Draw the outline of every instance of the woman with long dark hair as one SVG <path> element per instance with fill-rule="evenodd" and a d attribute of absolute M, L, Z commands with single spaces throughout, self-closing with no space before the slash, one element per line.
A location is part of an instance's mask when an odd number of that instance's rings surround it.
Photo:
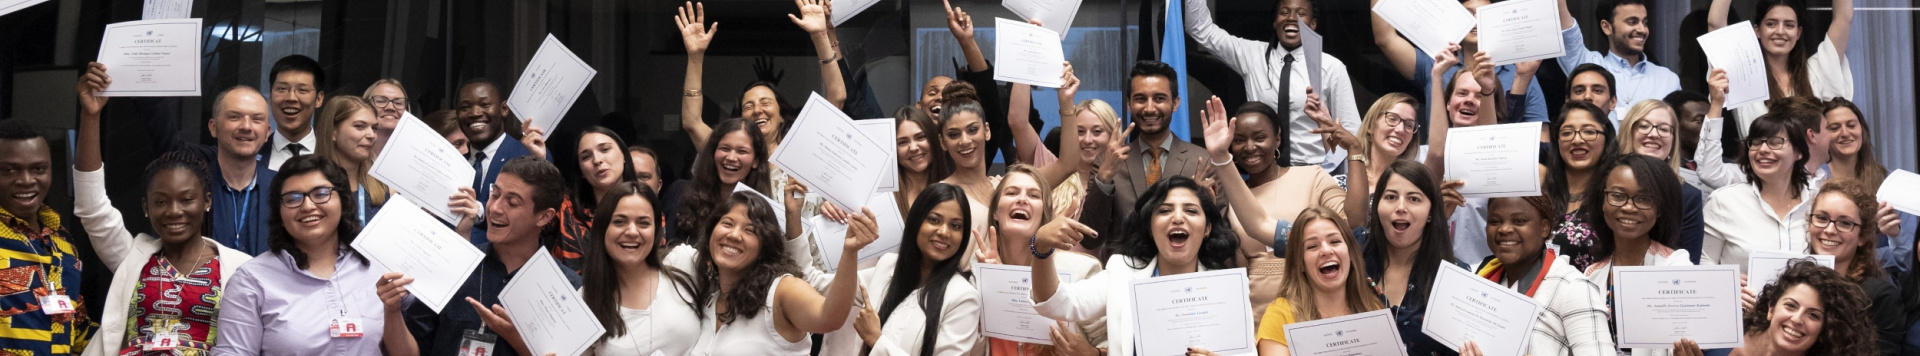
<path fill-rule="evenodd" d="M 1762 49 L 1771 99 L 1779 99 L 1798 96 L 1809 96 L 1822 101 L 1832 98 L 1850 98 L 1854 96 L 1854 79 L 1846 55 L 1848 48 L 1854 9 L 1853 0 L 1831 0 L 1831 20 L 1823 38 L 1818 45 L 1810 48 L 1801 40 L 1807 26 L 1813 23 L 1807 4 L 1802 0 L 1754 0 L 1754 9 L 1746 15 L 1756 17 L 1750 24 Z M 1709 31 L 1726 27 L 1733 0 L 1713 0 L 1708 15 Z M 1772 110 L 1766 102 L 1757 102 L 1733 109 L 1740 122 L 1738 127 L 1747 128 L 1760 116 Z M 1710 120 L 1706 125 L 1719 125 L 1718 120 Z M 1715 70 L 1713 75 L 1724 75 L 1724 70 Z"/>
<path fill-rule="evenodd" d="M 692 277 L 683 270 L 662 264 L 663 255 L 669 250 L 656 235 L 662 213 L 655 209 L 657 198 L 648 186 L 629 181 L 615 184 L 596 205 L 594 222 L 584 246 L 581 298 L 607 333 L 586 353 L 590 355 L 649 355 L 657 352 L 673 355 L 688 354 L 701 331 L 686 326 L 700 323 L 700 310 L 694 303 Z"/>
<path fill-rule="evenodd" d="M 576 271 L 583 271 L 581 265 L 586 247 L 583 241 L 593 228 L 597 211 L 584 208 L 600 206 L 599 199 L 622 182 L 636 182 L 635 170 L 627 151 L 627 146 L 618 134 L 607 128 L 596 125 L 582 130 L 575 139 L 575 153 L 579 178 L 569 186 L 572 193 L 562 200 L 559 211 L 558 238 L 544 239 L 543 244 L 561 265 Z"/>
<path fill-rule="evenodd" d="M 895 111 L 895 145 L 898 170 L 899 188 L 894 194 L 899 211 L 905 211 L 912 206 L 913 201 L 927 186 L 943 180 L 952 173 L 953 168 L 937 134 L 938 127 L 933 118 L 927 115 L 925 110 L 912 106 L 905 106 Z"/>
<path fill-rule="evenodd" d="M 906 213 L 900 250 L 882 255 L 875 266 L 860 273 L 860 284 L 866 287 L 864 300 L 872 313 L 859 316 L 852 327 L 860 343 L 840 342 L 854 340 L 830 337 L 822 349 L 822 355 L 847 354 L 864 349 L 872 350 L 858 354 L 889 355 L 969 355 L 980 338 L 980 295 L 961 269 L 961 263 L 974 238 L 969 231 L 971 215 L 963 200 L 965 195 L 959 188 L 945 184 L 934 184 L 925 189 Z"/>
<path fill-rule="evenodd" d="M 1394 311 L 1400 333 L 1411 354 L 1457 354 L 1452 349 L 1421 332 L 1429 296 L 1434 287 L 1434 277 L 1443 263 L 1466 266 L 1454 259 L 1454 238 L 1450 235 L 1446 211 L 1436 179 L 1426 166 L 1413 161 L 1397 160 L 1389 165 L 1372 187 L 1371 214 L 1362 238 L 1366 274 L 1380 291 L 1382 301 Z"/>
<path fill-rule="evenodd" d="M 721 121 L 711 133 L 698 153 L 691 170 L 691 179 L 682 180 L 669 187 L 664 197 L 668 213 L 666 238 L 669 245 L 692 242 L 691 238 L 714 218 L 724 214 L 726 201 L 737 184 L 745 184 L 752 189 L 763 194 L 770 191 L 768 178 L 765 172 L 767 165 L 767 150 L 760 131 L 751 129 L 744 119 L 735 118 Z"/>
<path fill-rule="evenodd" d="M 1561 115 L 1550 122 L 1547 128 L 1551 146 L 1558 151 L 1547 161 L 1547 172 L 1544 182 L 1545 197 L 1554 202 L 1554 208 L 1562 213 L 1553 219 L 1552 242 L 1576 270 L 1583 270 L 1594 261 L 1605 257 L 1597 255 L 1594 246 L 1599 239 L 1593 232 L 1593 224 L 1588 212 L 1582 209 L 1584 202 L 1598 198 L 1599 192 L 1588 190 L 1592 180 L 1605 178 L 1604 173 L 1598 173 L 1600 168 L 1620 155 L 1614 127 L 1607 120 L 1607 114 L 1599 107 L 1583 101 L 1569 101 L 1563 108 Z"/>

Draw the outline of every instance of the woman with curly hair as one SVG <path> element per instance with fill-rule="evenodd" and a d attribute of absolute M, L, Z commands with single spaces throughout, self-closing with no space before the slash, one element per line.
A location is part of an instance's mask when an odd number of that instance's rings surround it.
<path fill-rule="evenodd" d="M 1869 310 L 1878 335 L 1879 347 L 1883 354 L 1896 356 L 1908 329 L 1899 290 L 1888 277 L 1876 255 L 1875 239 L 1878 235 L 1874 225 L 1878 204 L 1872 191 L 1861 181 L 1850 179 L 1837 179 L 1825 183 L 1813 198 L 1806 231 L 1810 253 L 1834 256 L 1835 270 L 1847 280 L 1858 285 L 1872 302 Z"/>
<path fill-rule="evenodd" d="M 1756 303 L 1760 307 L 1744 315 L 1745 332 L 1744 345 L 1734 349 L 1730 355 L 1868 355 L 1877 353 L 1874 331 L 1867 319 L 1860 317 L 1868 312 L 1870 302 L 1860 288 L 1836 271 L 1819 265 L 1808 259 L 1790 263 L 1775 282 L 1763 290 Z M 1688 339 L 1675 343 L 1675 356 L 1703 356 L 1697 344 Z"/>

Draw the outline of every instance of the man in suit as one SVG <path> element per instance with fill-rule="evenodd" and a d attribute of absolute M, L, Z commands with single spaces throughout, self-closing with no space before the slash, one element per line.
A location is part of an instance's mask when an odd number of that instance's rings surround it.
<path fill-rule="evenodd" d="M 491 189 L 503 165 L 507 160 L 532 154 L 526 146 L 506 132 L 510 125 L 504 97 L 493 82 L 483 78 L 468 80 L 460 88 L 457 106 L 460 128 L 469 140 L 469 161 L 473 163 L 476 173 L 472 187 L 480 203 L 487 204 L 491 194 Z M 474 227 L 470 240 L 476 244 L 486 242 L 486 227 L 484 223 Z"/>
<path fill-rule="evenodd" d="M 1101 249 L 1102 244 L 1125 235 L 1125 219 L 1134 212 L 1137 195 L 1159 179 L 1175 176 L 1192 177 L 1206 158 L 1207 151 L 1201 147 L 1181 140 L 1170 133 L 1170 125 L 1183 124 L 1170 122 L 1172 115 L 1179 106 L 1177 73 L 1165 63 L 1151 60 L 1141 60 L 1136 63 L 1130 73 L 1125 106 L 1137 134 L 1126 148 L 1125 160 L 1120 167 L 1098 167 L 1101 173 L 1095 175 L 1094 188 L 1088 191 L 1080 221 L 1096 230 L 1100 237 L 1081 240 L 1086 248 L 1102 251 L 1102 259 L 1111 254 L 1112 247 Z"/>
<path fill-rule="evenodd" d="M 275 171 L 290 158 L 301 155 L 314 153 L 317 148 L 312 129 L 312 118 L 319 109 L 324 95 L 323 87 L 325 75 L 319 64 L 310 57 L 295 54 L 284 57 L 275 63 L 270 72 L 271 83 L 270 98 L 274 112 L 274 120 L 278 127 L 265 148 L 267 168 Z"/>

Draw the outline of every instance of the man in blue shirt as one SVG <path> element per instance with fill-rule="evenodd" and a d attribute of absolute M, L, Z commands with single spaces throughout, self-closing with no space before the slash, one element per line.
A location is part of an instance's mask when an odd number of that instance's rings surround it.
<path fill-rule="evenodd" d="M 1681 89 L 1678 76 L 1667 68 L 1651 63 L 1644 53 L 1646 43 L 1650 35 L 1648 20 L 1648 6 L 1646 0 L 1604 0 L 1596 8 L 1601 30 L 1607 36 L 1609 44 L 1607 53 L 1589 50 L 1585 45 L 1583 34 L 1569 11 L 1566 0 L 1558 0 L 1565 54 L 1557 60 L 1562 70 L 1568 74 L 1569 82 L 1574 81 L 1574 69 L 1583 64 L 1596 64 L 1607 70 L 1616 80 L 1617 86 L 1609 86 L 1609 94 L 1614 100 L 1611 105 L 1593 102 L 1609 112 L 1610 119 L 1617 124 L 1620 114 L 1626 112 L 1634 103 L 1644 100 L 1661 100 L 1668 94 Z"/>
<path fill-rule="evenodd" d="M 260 92 L 251 87 L 240 85 L 223 91 L 215 97 L 214 114 L 205 125 L 218 144 L 211 147 L 187 141 L 179 135 L 178 120 L 170 116 L 179 113 L 178 100 L 137 100 L 138 112 L 154 116 L 146 120 L 150 140 L 156 153 L 180 150 L 193 153 L 212 165 L 212 231 L 211 238 L 239 251 L 254 255 L 267 251 L 268 213 L 271 208 L 269 188 L 275 173 L 267 166 L 261 151 L 271 132 L 268 104 Z"/>

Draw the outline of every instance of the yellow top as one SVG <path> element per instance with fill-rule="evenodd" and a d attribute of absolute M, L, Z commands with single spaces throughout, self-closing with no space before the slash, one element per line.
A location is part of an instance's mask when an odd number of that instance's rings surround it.
<path fill-rule="evenodd" d="M 1284 345 L 1288 345 L 1284 327 L 1295 322 L 1294 306 L 1284 298 L 1276 298 L 1268 307 L 1261 319 L 1257 335 L 1257 340 L 1271 340 Z"/>

